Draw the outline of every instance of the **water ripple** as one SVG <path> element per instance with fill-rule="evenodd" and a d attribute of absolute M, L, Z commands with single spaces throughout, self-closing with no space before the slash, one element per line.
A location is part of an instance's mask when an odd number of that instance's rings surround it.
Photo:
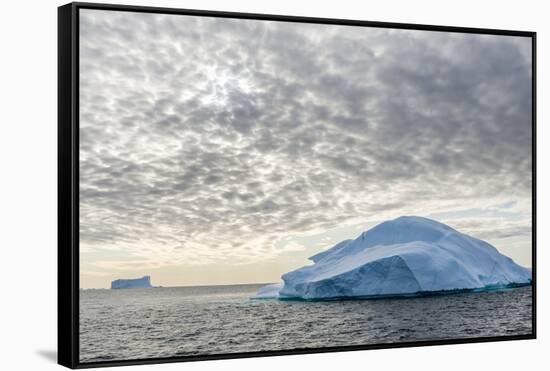
<path fill-rule="evenodd" d="M 88 362 L 259 351 L 296 349 L 398 342 L 403 341 L 432 340 L 527 334 L 531 334 L 531 287 L 481 293 L 466 293 L 442 296 L 396 299 L 331 301 L 327 302 L 304 302 L 248 299 L 261 287 L 257 285 L 239 285 L 235 286 L 193 287 L 122 290 L 88 290 L 80 292 L 80 362 Z"/>

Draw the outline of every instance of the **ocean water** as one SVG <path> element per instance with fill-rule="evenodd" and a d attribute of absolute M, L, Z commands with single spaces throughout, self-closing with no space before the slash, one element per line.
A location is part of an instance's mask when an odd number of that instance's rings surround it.
<path fill-rule="evenodd" d="M 469 293 L 411 298 L 307 302 L 301 301 L 255 300 L 250 299 L 262 285 L 234 285 L 228 286 L 179 287 L 169 288 L 114 290 L 80 290 L 80 361 L 87 362 L 151 358 L 274 350 L 282 350 L 401 342 L 408 341 L 449 339 L 528 334 L 532 333 L 532 290 L 531 286 L 490 292 Z"/>

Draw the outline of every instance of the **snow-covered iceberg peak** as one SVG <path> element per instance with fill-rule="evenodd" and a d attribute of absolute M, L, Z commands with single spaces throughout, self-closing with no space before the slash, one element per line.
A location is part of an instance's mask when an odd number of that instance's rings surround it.
<path fill-rule="evenodd" d="M 262 288 L 257 294 L 256 298 L 305 299 L 329 299 L 351 297 L 363 297 L 407 295 L 454 290 L 495 288 L 513 285 L 530 284 L 532 271 L 517 264 L 486 242 L 464 234 L 446 225 L 430 219 L 411 216 L 404 216 L 378 225 L 360 235 L 354 240 L 343 241 L 331 248 L 309 258 L 315 263 L 282 275 L 283 283 Z"/>

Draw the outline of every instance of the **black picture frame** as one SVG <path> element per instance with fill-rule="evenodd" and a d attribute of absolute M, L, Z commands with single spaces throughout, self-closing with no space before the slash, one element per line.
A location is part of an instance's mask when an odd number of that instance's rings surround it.
<path fill-rule="evenodd" d="M 536 286 L 537 282 L 536 257 L 536 101 L 536 32 L 491 29 L 364 21 L 337 19 L 197 10 L 76 2 L 58 7 L 58 363 L 69 368 L 83 368 L 177 362 L 272 356 L 392 348 L 532 339 L 536 339 Z M 367 345 L 272 351 L 145 359 L 139 359 L 80 363 L 79 358 L 79 152 L 79 13 L 80 9 L 88 9 L 200 16 L 277 21 L 399 29 L 516 36 L 531 38 L 532 48 L 532 223 L 532 311 L 532 333 L 527 335 L 518 335 L 421 341 Z"/>

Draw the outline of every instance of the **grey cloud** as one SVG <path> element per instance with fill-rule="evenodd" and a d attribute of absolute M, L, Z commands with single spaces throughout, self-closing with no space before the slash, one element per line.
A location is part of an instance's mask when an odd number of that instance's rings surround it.
<path fill-rule="evenodd" d="M 262 243 L 254 248 L 276 251 L 268 245 L 283 237 L 320 228 L 333 228 L 353 218 L 376 219 L 383 211 L 397 216 L 412 208 L 422 215 L 442 202 L 475 206 L 480 198 L 524 199 L 531 197 L 531 83 L 528 39 L 507 37 L 345 27 L 333 28 L 321 25 L 82 10 L 81 17 L 81 240 L 91 245 L 117 244 L 129 249 L 151 240 L 175 251 L 190 251 L 202 245 L 206 257 L 217 251 L 240 247 L 235 256 L 250 250 L 250 244 Z"/>

